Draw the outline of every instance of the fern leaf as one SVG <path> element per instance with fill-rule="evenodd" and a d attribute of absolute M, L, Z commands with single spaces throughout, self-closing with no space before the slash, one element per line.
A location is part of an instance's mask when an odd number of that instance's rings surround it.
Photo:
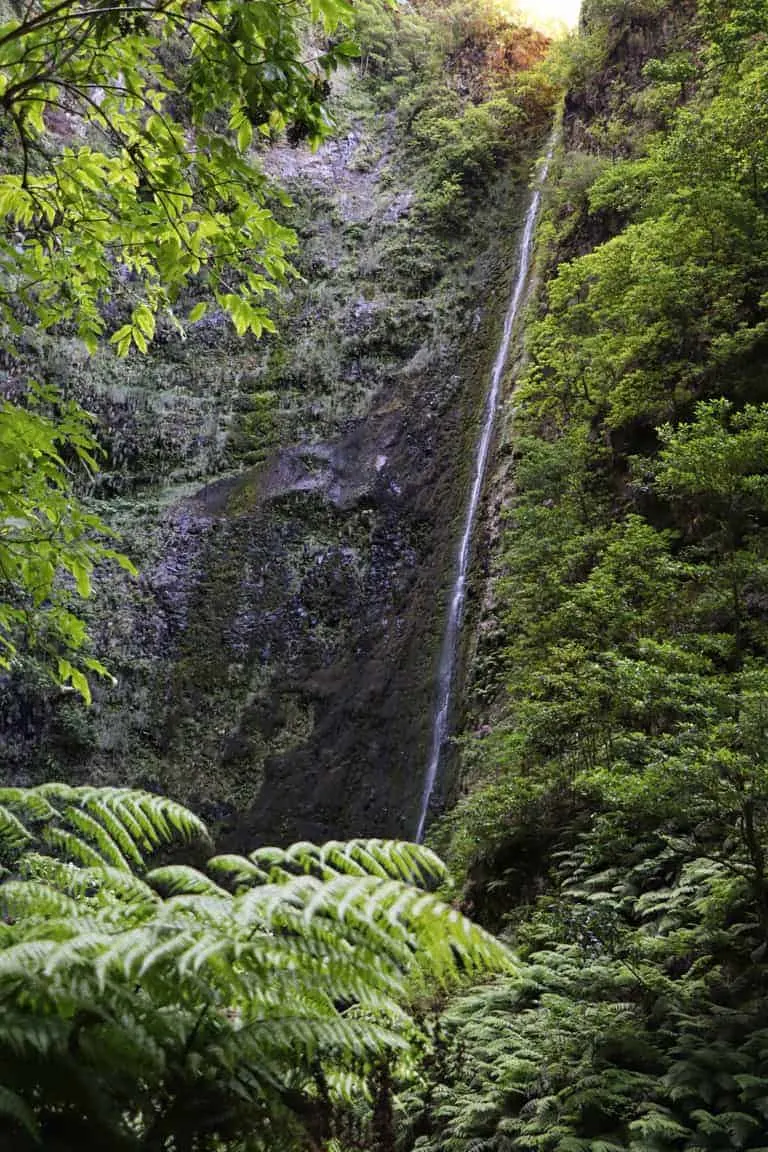
<path fill-rule="evenodd" d="M 103 864 L 102 858 L 96 850 L 80 837 L 71 832 L 58 827 L 48 826 L 43 829 L 42 838 L 43 842 L 58 852 L 68 861 L 78 863 L 87 867 L 98 867 Z"/>
<path fill-rule="evenodd" d="M 40 821 L 49 821 L 58 815 L 57 811 L 39 788 L 0 787 L 0 805 L 9 807 L 26 820 L 33 822 Z"/>
<path fill-rule="evenodd" d="M 43 918 L 77 916 L 79 907 L 74 900 L 46 884 L 22 880 L 5 882 L 0 888 L 0 902 L 5 916 L 15 920 L 24 917 Z"/>
<path fill-rule="evenodd" d="M 206 895 L 222 897 L 227 897 L 228 893 L 211 879 L 190 866 L 175 865 L 156 869 L 149 873 L 146 878 L 148 883 L 170 895 L 188 894 L 193 895 Z"/>
<path fill-rule="evenodd" d="M 207 868 L 214 873 L 220 873 L 231 881 L 235 886 L 240 887 L 246 885 L 260 885 L 268 881 L 269 873 L 250 859 L 235 855 L 219 855 L 210 859 L 207 863 Z"/>
<path fill-rule="evenodd" d="M 444 883 L 447 879 L 447 871 L 441 860 L 429 849 L 407 842 L 373 839 L 345 841 L 331 841 L 321 846 L 302 841 L 283 851 L 270 847 L 256 850 L 250 854 L 250 860 L 262 871 L 276 870 L 276 881 L 281 873 L 287 879 L 298 871 L 317 875 L 324 879 L 337 875 L 372 876 L 381 879 L 394 879 L 416 885 Z"/>
<path fill-rule="evenodd" d="M 144 830 L 150 842 L 156 845 L 172 842 L 177 835 L 188 842 L 197 839 L 209 842 L 210 838 L 205 824 L 186 807 L 163 796 L 127 789 L 113 789 L 105 799 L 115 814 L 125 824 L 124 817 L 129 813 Z"/>
<path fill-rule="evenodd" d="M 102 860 L 112 867 L 128 872 L 131 868 L 118 845 L 107 830 L 90 813 L 68 805 L 63 814 L 66 819 L 92 846 Z"/>
<path fill-rule="evenodd" d="M 12 854 L 17 852 L 33 841 L 34 837 L 15 814 L 3 804 L 0 808 L 0 847 Z"/>
<path fill-rule="evenodd" d="M 85 807 L 92 817 L 99 822 L 110 835 L 124 857 L 137 867 L 141 867 L 143 863 L 143 857 L 134 838 L 120 817 L 120 805 L 114 801 L 114 790 L 99 790 L 86 798 Z"/>
<path fill-rule="evenodd" d="M 33 940 L 23 942 L 7 947 L 0 952 L 0 984 L 13 984 L 19 981 L 24 982 L 28 980 L 31 974 L 42 970 L 50 957 L 55 952 L 57 945 L 56 940 Z"/>

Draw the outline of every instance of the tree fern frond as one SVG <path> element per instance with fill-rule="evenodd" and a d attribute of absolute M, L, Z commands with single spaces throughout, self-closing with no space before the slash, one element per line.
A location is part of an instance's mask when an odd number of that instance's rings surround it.
<path fill-rule="evenodd" d="M 214 856 L 208 861 L 206 866 L 210 871 L 221 874 L 230 880 L 234 886 L 239 887 L 250 885 L 261 885 L 269 880 L 269 872 L 245 857 L 229 854 Z"/>
<path fill-rule="evenodd" d="M 5 805 L 0 805 L 0 849 L 12 854 L 22 849 L 33 841 L 34 837 L 17 816 Z"/>
<path fill-rule="evenodd" d="M 124 871 L 130 871 L 130 866 L 115 840 L 103 825 L 86 811 L 70 805 L 63 812 L 64 819 L 88 842 L 92 845 L 99 858 L 112 867 Z"/>
<path fill-rule="evenodd" d="M 26 880 L 6 881 L 0 888 L 0 904 L 4 916 L 15 920 L 24 917 L 42 918 L 76 916 L 79 910 L 76 901 L 47 884 Z"/>
<path fill-rule="evenodd" d="M 0 951 L 0 986 L 6 987 L 29 980 L 31 974 L 42 970 L 50 957 L 57 949 L 57 941 L 49 939 L 33 939 L 9 946 Z"/>
<path fill-rule="evenodd" d="M 111 941 L 109 934 L 94 930 L 93 926 L 86 924 L 69 939 L 65 939 L 57 943 L 48 956 L 43 970 L 44 976 L 51 977 L 62 971 L 69 972 L 80 966 L 93 970 L 99 961 L 108 951 Z"/>
<path fill-rule="evenodd" d="M 173 842 L 177 837 L 190 842 L 197 839 L 206 842 L 211 842 L 206 824 L 186 807 L 164 796 L 138 790 L 117 788 L 101 789 L 89 789 L 86 801 L 91 811 L 96 815 L 105 808 L 125 826 L 132 825 L 141 827 L 150 843 L 154 845 Z"/>
<path fill-rule="evenodd" d="M 63 1018 L 30 1011 L 21 1011 L 6 1007 L 0 1019 L 0 1048 L 16 1057 L 27 1059 L 31 1056 L 47 1057 L 52 1053 L 65 1047 L 69 1028 L 67 1022 Z"/>
<path fill-rule="evenodd" d="M 183 978 L 189 972 L 199 973 L 204 967 L 210 968 L 212 961 L 226 959 L 230 964 L 236 949 L 236 942 L 227 934 L 211 934 L 193 937 L 188 947 L 178 955 L 176 970 L 179 976 Z"/>
<path fill-rule="evenodd" d="M 99 789 L 85 799 L 84 807 L 96 821 L 104 827 L 123 855 L 133 866 L 140 868 L 143 864 L 143 857 L 134 837 L 121 818 L 121 805 L 113 799 L 115 791 Z"/>
<path fill-rule="evenodd" d="M 88 867 L 99 867 L 103 862 L 99 852 L 80 837 L 71 831 L 55 826 L 46 826 L 42 831 L 41 838 L 44 844 L 55 850 L 63 859 Z"/>
<path fill-rule="evenodd" d="M 370 1100 L 371 1096 L 370 1084 L 367 1078 L 350 1070 L 332 1067 L 325 1074 L 325 1079 L 330 1098 L 335 1102 L 348 1105 L 357 1105 L 362 1100 Z"/>
<path fill-rule="evenodd" d="M 92 789 L 79 789 L 73 786 L 60 782 L 53 781 L 44 783 L 28 790 L 29 794 L 36 794 L 43 798 L 52 802 L 57 801 L 67 803 L 76 803 L 79 794 L 83 791 L 89 791 Z"/>
<path fill-rule="evenodd" d="M 85 870 L 73 863 L 36 852 L 26 852 L 17 864 L 17 873 L 26 879 L 44 882 L 63 892 L 73 894 L 84 889 L 82 881 Z"/>
<path fill-rule="evenodd" d="M 21 817 L 32 822 L 49 820 L 56 817 L 57 812 L 40 788 L 0 787 L 0 805 L 6 806 L 12 809 Z"/>
<path fill-rule="evenodd" d="M 32 789 L 0 788 L 0 846 L 11 859 L 37 843 L 38 852 L 47 846 L 58 856 L 88 867 L 104 863 L 126 872 L 143 865 L 144 855 L 174 840 L 209 839 L 204 823 L 181 805 L 160 796 L 131 789 L 80 787 L 49 783 Z"/>
<path fill-rule="evenodd" d="M 143 1125 L 143 1107 L 154 1108 L 153 1085 L 169 1075 L 213 1100 L 247 1102 L 249 1119 L 284 1116 L 288 1093 L 304 1093 L 321 1068 L 338 1076 L 325 1090 L 338 1103 L 360 1094 L 360 1076 L 391 1056 L 403 1076 L 413 1063 L 411 1045 L 419 1030 L 406 1009 L 416 982 L 447 985 L 471 973 L 511 970 L 514 962 L 508 950 L 426 889 L 445 877 L 437 858 L 418 847 L 378 840 L 257 851 L 252 858 L 215 857 L 208 876 L 186 865 L 157 868 L 140 878 L 145 855 L 174 836 L 200 834 L 203 825 L 161 798 L 130 791 L 49 786 L 31 805 L 18 796 L 19 810 L 35 810 L 29 829 L 38 844 L 25 840 L 14 878 L 0 887 L 5 917 L 0 926 L 0 1050 L 40 1066 L 53 1083 L 76 1083 L 85 1114 L 98 1100 L 121 1099 L 118 1126 L 130 1115 Z"/>
<path fill-rule="evenodd" d="M 304 842 L 297 843 L 286 849 L 264 848 L 253 851 L 249 858 L 260 870 L 269 873 L 276 868 L 275 883 L 282 872 L 287 878 L 299 871 L 316 875 L 325 880 L 334 875 L 372 876 L 382 879 L 394 879 L 417 885 L 444 883 L 449 878 L 445 866 L 433 852 L 425 847 L 407 842 L 378 839 L 352 840 L 347 842 L 333 841 L 320 845 Z"/>
<path fill-rule="evenodd" d="M 104 865 L 93 869 L 77 869 L 75 875 L 70 878 L 68 890 L 74 894 L 94 893 L 107 894 L 118 899 L 121 903 L 148 909 L 159 907 L 159 896 L 144 880 L 132 873 Z"/>
<path fill-rule="evenodd" d="M 399 1034 L 378 1022 L 350 1019 L 340 1014 L 319 1016 L 314 1020 L 310 1016 L 290 1015 L 285 1004 L 281 1010 L 260 1019 L 247 1020 L 234 1035 L 234 1042 L 239 1050 L 240 1058 L 248 1051 L 246 1041 L 252 1044 L 252 1057 L 258 1065 L 274 1048 L 278 1051 L 288 1046 L 310 1065 L 321 1051 L 327 1053 L 335 1051 L 351 1062 L 360 1061 L 387 1050 L 406 1049 L 408 1041 Z"/>
<path fill-rule="evenodd" d="M 166 1071 L 168 1062 L 165 1048 L 141 1022 L 133 1016 L 116 1023 L 109 1019 L 91 1022 L 78 1038 L 78 1049 L 83 1058 L 93 1064 L 116 1068 L 124 1075 L 132 1075 L 146 1082 L 161 1077 Z"/>
<path fill-rule="evenodd" d="M 146 878 L 148 883 L 161 890 L 166 894 L 172 896 L 184 894 L 189 895 L 207 895 L 226 898 L 229 894 L 206 875 L 191 867 L 183 865 L 175 865 L 156 869 L 149 873 Z"/>
<path fill-rule="evenodd" d="M 184 951 L 188 941 L 179 933 L 172 933 L 168 936 L 158 937 L 156 933 L 154 938 L 147 938 L 145 948 L 132 949 L 131 956 L 135 966 L 135 976 L 140 979 L 146 976 L 154 968 L 159 968 Z M 127 971 L 133 970 L 128 966 Z"/>

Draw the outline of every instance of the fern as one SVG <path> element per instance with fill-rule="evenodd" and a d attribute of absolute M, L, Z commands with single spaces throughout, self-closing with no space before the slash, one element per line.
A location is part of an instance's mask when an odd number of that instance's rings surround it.
<path fill-rule="evenodd" d="M 32 789 L 0 788 L 0 854 L 10 865 L 33 848 L 86 867 L 106 864 L 126 872 L 143 866 L 145 858 L 161 847 L 177 841 L 209 840 L 204 823 L 182 806 L 164 797 L 130 789 L 79 787 L 50 783 Z"/>
<path fill-rule="evenodd" d="M 215 857 L 210 875 L 185 865 L 164 866 L 138 876 L 150 851 L 174 838 L 204 835 L 202 824 L 175 804 L 137 792 L 46 786 L 38 790 L 6 790 L 5 803 L 20 825 L 4 846 L 15 854 L 14 874 L 0 888 L 4 923 L 0 925 L 0 1069 L 20 1149 L 57 1116 L 87 1142 L 96 1126 L 103 1146 L 139 1147 L 165 1116 L 173 1131 L 230 1132 L 229 1116 L 266 1147 L 291 1113 L 297 1125 L 302 1109 L 319 1107 L 315 1079 L 322 1068 L 330 1100 L 349 1101 L 385 1056 L 402 1071 L 413 1068 L 412 1048 L 423 1041 L 407 1006 L 415 988 L 456 985 L 470 974 L 515 970 L 509 950 L 429 890 L 446 877 L 436 856 L 422 847 L 376 840 L 256 851 L 250 858 Z"/>

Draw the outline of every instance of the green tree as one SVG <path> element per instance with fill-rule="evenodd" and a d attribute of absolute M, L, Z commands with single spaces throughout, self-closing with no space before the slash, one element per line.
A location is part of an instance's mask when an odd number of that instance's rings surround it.
<path fill-rule="evenodd" d="M 330 72 L 356 49 L 341 36 L 329 37 L 351 10 L 344 0 L 314 0 L 286 5 L 277 0 L 252 5 L 244 0 L 153 0 L 149 3 L 90 4 L 71 0 L 44 0 L 21 6 L 0 28 L 0 326 L 0 342 L 10 352 L 29 327 L 73 331 L 91 348 L 107 337 L 120 355 L 147 350 L 159 320 L 180 330 L 203 317 L 209 299 L 228 315 L 239 333 L 273 330 L 264 299 L 291 272 L 288 256 L 296 238 L 270 212 L 271 190 L 253 153 L 253 140 L 287 129 L 316 143 L 331 127 L 323 102 Z M 39 388 L 28 407 L 6 400 L 0 409 L 0 662 L 7 666 L 21 637 L 43 634 L 56 672 L 87 696 L 87 672 L 100 666 L 72 657 L 86 642 L 85 629 L 71 609 L 67 571 L 79 596 L 87 595 L 93 565 L 117 556 L 98 542 L 103 526 L 76 503 L 71 486 L 96 468 L 96 445 L 86 417 Z"/>

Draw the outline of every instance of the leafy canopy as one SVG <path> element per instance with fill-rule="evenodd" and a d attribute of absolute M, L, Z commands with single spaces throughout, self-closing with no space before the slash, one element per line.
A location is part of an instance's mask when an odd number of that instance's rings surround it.
<path fill-rule="evenodd" d="M 468 873 L 472 906 L 485 923 L 512 922 L 522 963 L 514 978 L 461 998 L 441 1014 L 423 1084 L 402 1093 L 410 1131 L 429 1152 L 679 1152 L 764 1151 L 768 1109 L 768 1019 L 765 996 L 768 947 L 768 629 L 768 397 L 765 374 L 768 235 L 765 90 L 768 77 L 768 7 L 763 0 L 704 0 L 695 6 L 663 4 L 663 19 L 649 19 L 653 5 L 600 0 L 584 10 L 606 53 L 570 94 L 565 139 L 574 150 L 555 159 L 565 177 L 552 192 L 541 236 L 541 293 L 528 333 L 528 365 L 515 397 L 515 448 L 492 617 L 480 673 L 493 724 L 464 738 L 473 787 L 446 821 L 442 833 Z M 642 69 L 625 83 L 611 81 L 628 62 Z"/>
<path fill-rule="evenodd" d="M 355 51 L 348 43 L 312 48 L 306 22 L 318 20 L 327 35 L 349 10 L 343 0 L 312 0 L 306 5 L 215 0 L 90 6 L 62 1 L 28 8 L 24 17 L 0 26 L 0 104 L 8 124 L 4 145 L 21 170 L 0 176 L 2 318 L 10 331 L 18 331 L 28 308 L 43 328 L 68 320 L 92 349 L 107 326 L 103 306 L 119 269 L 130 318 L 110 335 L 121 354 L 132 344 L 143 352 L 154 335 L 157 310 L 171 309 L 191 279 L 200 275 L 239 330 L 259 333 L 269 324 L 262 297 L 287 272 L 286 251 L 294 239 L 268 212 L 266 180 L 249 155 L 254 130 L 267 136 L 290 125 L 317 143 L 331 126 L 322 104 L 327 76 L 339 60 Z"/>
<path fill-rule="evenodd" d="M 70 0 L 34 0 L 0 28 L 0 344 L 11 350 L 31 327 L 77 334 L 90 350 L 107 337 L 120 355 L 148 350 L 160 319 L 183 332 L 184 324 L 201 320 L 212 298 L 241 334 L 273 330 L 264 299 L 291 272 L 288 257 L 296 238 L 270 211 L 271 191 L 252 152 L 253 140 L 286 129 L 317 144 L 331 126 L 323 104 L 331 71 L 357 50 L 344 38 L 327 39 L 351 10 L 345 0 L 308 0 L 288 5 L 276 0 L 253 4 L 240 0 L 158 0 L 148 3 L 89 4 Z M 86 485 L 96 466 L 97 446 L 87 418 L 43 387 L 22 407 L 6 398 L 0 409 L 0 667 L 8 666 L 20 641 L 42 640 L 55 673 L 88 698 L 87 672 L 103 670 L 96 660 L 72 660 L 87 642 L 86 629 L 71 607 L 72 592 L 88 596 L 93 567 L 102 560 L 126 561 L 98 542 L 105 527 L 74 500 L 72 487 Z"/>

